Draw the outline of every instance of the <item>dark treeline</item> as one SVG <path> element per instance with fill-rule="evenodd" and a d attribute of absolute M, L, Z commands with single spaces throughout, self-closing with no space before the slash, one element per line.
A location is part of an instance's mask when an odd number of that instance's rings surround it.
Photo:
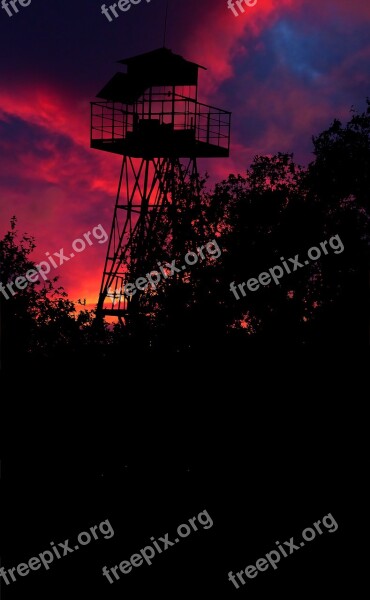
<path fill-rule="evenodd" d="M 294 163 L 292 154 L 278 154 L 272 157 L 256 156 L 245 176 L 232 174 L 209 192 L 203 180 L 201 198 L 192 203 L 183 191 L 187 211 L 178 210 L 176 248 L 170 236 L 161 249 L 162 255 L 153 257 L 153 270 L 158 259 L 181 264 L 186 253 L 215 239 L 223 254 L 218 258 L 210 257 L 192 266 L 180 277 L 163 280 L 154 293 L 143 293 L 137 301 L 138 315 L 127 320 L 126 325 L 109 328 L 95 319 L 94 312 L 78 311 L 56 279 L 42 284 L 35 282 L 8 299 L 0 293 L 1 327 L 1 357 L 3 369 L 19 363 L 79 357 L 87 361 L 139 351 L 145 354 L 188 353 L 209 349 L 213 351 L 242 352 L 257 349 L 286 347 L 299 348 L 369 348 L 369 284 L 370 100 L 363 114 L 354 112 L 346 126 L 335 120 L 329 128 L 313 139 L 314 159 L 305 169 Z M 18 237 L 16 222 L 13 218 L 8 234 L 0 241 L 0 282 L 4 285 L 35 266 L 30 257 L 35 243 L 30 236 Z M 320 258 L 280 278 L 278 285 L 272 282 L 252 292 L 245 286 L 245 297 L 238 289 L 239 300 L 229 287 L 232 282 L 237 286 L 259 275 L 297 255 L 302 264 L 312 246 L 322 249 Z M 319 244 L 336 236 L 335 249 L 328 245 L 326 254 Z"/>

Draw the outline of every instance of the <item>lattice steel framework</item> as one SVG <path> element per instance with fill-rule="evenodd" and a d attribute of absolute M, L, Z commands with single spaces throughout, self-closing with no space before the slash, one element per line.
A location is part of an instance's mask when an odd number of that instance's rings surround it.
<path fill-rule="evenodd" d="M 105 100 L 91 103 L 91 147 L 123 156 L 113 219 L 98 304 L 98 315 L 108 315 L 123 318 L 129 313 L 134 314 L 140 312 L 140 293 L 129 295 L 126 278 L 129 272 L 131 282 L 156 268 L 155 263 L 168 236 L 175 242 L 178 238 L 178 208 L 181 200 L 181 210 L 187 210 L 186 198 L 196 198 L 199 193 L 197 157 L 225 157 L 229 155 L 230 135 L 230 112 L 197 102 L 198 71 L 201 67 L 164 48 L 142 55 L 121 61 L 127 68 L 127 73 L 117 73 L 97 96 Z M 179 160 L 185 157 L 184 166 Z"/>

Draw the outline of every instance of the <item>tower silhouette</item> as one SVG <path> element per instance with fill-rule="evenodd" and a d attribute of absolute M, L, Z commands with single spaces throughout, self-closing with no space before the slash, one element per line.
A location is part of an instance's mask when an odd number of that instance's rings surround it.
<path fill-rule="evenodd" d="M 167 235 L 171 235 L 175 245 L 180 234 L 177 220 L 178 208 L 184 189 L 191 190 L 192 203 L 200 194 L 197 164 L 198 157 L 229 157 L 231 112 L 198 102 L 198 76 L 200 65 L 190 62 L 164 47 L 150 52 L 119 61 L 127 67 L 126 73 L 117 72 L 96 96 L 103 101 L 91 102 L 91 148 L 123 155 L 112 225 L 96 314 L 123 318 L 140 312 L 140 294 L 145 292 L 124 293 L 128 274 L 130 283 L 155 269 L 162 243 Z M 184 165 L 179 159 L 185 159 Z"/>

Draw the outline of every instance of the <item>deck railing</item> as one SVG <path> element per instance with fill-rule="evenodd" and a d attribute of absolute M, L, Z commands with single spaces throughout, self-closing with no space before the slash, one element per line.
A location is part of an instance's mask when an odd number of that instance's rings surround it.
<path fill-rule="evenodd" d="M 121 103 L 104 101 L 91 103 L 91 141 L 122 141 L 133 135 L 147 135 L 182 131 L 193 132 L 196 141 L 203 142 L 229 150 L 231 113 L 215 107 L 200 103 L 192 99 L 176 94 L 170 98 L 161 94 L 153 95 L 146 95 L 138 102 L 133 105 L 126 105 Z"/>

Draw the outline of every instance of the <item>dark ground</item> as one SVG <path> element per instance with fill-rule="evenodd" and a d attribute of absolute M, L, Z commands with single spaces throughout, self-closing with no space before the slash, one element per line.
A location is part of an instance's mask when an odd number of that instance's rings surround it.
<path fill-rule="evenodd" d="M 361 425 L 365 418 L 359 385 L 364 367 L 359 360 L 352 364 L 317 356 L 298 364 L 286 355 L 272 366 L 255 356 L 255 364 L 245 362 L 201 364 L 201 360 L 153 363 L 140 373 L 132 364 L 110 374 L 95 372 L 72 383 L 71 374 L 63 370 L 63 378 L 40 372 L 23 381 L 24 392 L 12 401 L 16 408 L 7 421 L 8 440 L 2 460 L 3 536 L 2 565 L 9 569 L 48 549 L 51 543 L 73 538 L 108 518 L 116 534 L 110 540 L 100 539 L 52 564 L 49 571 L 39 570 L 2 589 L 5 598 L 141 598 L 151 596 L 166 598 L 240 598 L 271 598 L 271 594 L 288 598 L 354 596 L 359 575 L 356 537 L 363 534 L 362 508 L 364 468 Z M 240 571 L 275 548 L 275 542 L 301 537 L 301 531 L 329 513 L 338 522 L 338 531 L 318 536 L 303 549 L 281 560 L 276 571 L 270 568 L 236 590 L 227 579 L 228 571 Z M 151 566 L 144 564 L 112 585 L 101 575 L 102 566 L 113 567 L 168 532 L 173 539 L 177 527 L 206 509 L 213 521 L 213 527 L 195 532 L 154 559 Z"/>

